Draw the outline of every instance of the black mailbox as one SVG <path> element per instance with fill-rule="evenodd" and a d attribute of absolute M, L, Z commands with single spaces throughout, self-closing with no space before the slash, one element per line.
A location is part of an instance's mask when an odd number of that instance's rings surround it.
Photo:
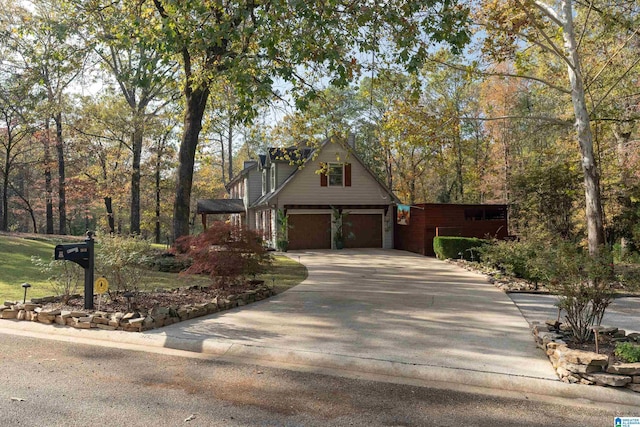
<path fill-rule="evenodd" d="M 89 249 L 86 243 L 80 243 L 76 244 L 72 244 L 56 245 L 54 253 L 54 260 L 65 260 L 74 262 L 85 268 L 89 268 Z"/>
<path fill-rule="evenodd" d="M 94 246 L 93 233 L 88 231 L 84 243 L 66 244 L 57 245 L 54 249 L 54 260 L 64 260 L 73 262 L 83 267 L 85 275 L 84 286 L 84 309 L 93 309 L 94 289 Z"/>

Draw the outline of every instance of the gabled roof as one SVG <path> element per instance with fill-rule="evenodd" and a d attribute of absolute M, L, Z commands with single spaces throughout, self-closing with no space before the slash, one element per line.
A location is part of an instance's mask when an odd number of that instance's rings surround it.
<path fill-rule="evenodd" d="M 276 147 L 268 148 L 268 157 L 271 162 L 276 161 L 290 162 L 297 163 L 304 162 L 311 154 L 314 150 L 312 148 L 308 148 L 288 147 L 284 148 Z"/>
<path fill-rule="evenodd" d="M 253 169 L 257 168 L 258 166 L 258 162 L 254 161 L 253 161 L 242 170 L 232 179 L 225 185 L 225 189 L 229 192 L 233 184 L 234 184 L 244 177 Z"/>
<path fill-rule="evenodd" d="M 277 189 L 264 195 L 255 201 L 250 207 L 256 207 L 269 204 L 270 200 L 276 196 L 293 180 L 297 173 L 299 173 L 303 165 L 309 162 L 315 153 L 319 153 L 331 140 L 327 137 L 317 148 L 313 149 L 305 148 L 301 150 L 294 147 L 289 147 L 306 154 L 305 158 L 301 158 L 299 167 L 294 170 Z M 348 152 L 350 156 L 358 161 L 369 174 L 380 186 L 385 192 L 389 194 L 394 203 L 400 203 L 399 199 L 391 191 L 361 159 L 352 147 L 339 140 L 337 142 Z"/>
<path fill-rule="evenodd" d="M 220 214 L 243 213 L 245 212 L 244 203 L 242 199 L 204 199 L 197 201 L 197 214 Z"/>

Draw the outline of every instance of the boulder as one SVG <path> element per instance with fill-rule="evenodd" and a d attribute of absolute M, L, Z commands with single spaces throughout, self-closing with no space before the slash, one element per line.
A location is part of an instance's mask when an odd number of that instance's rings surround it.
<path fill-rule="evenodd" d="M 591 374 L 582 374 L 582 377 L 593 382 L 598 385 L 605 385 L 615 387 L 622 387 L 626 385 L 631 383 L 632 379 L 631 376 L 618 375 L 605 373 L 595 373 Z"/>
<path fill-rule="evenodd" d="M 609 365 L 606 371 L 607 373 L 616 374 L 637 376 L 640 375 L 640 361 L 635 363 L 623 363 L 619 364 Z"/>
<path fill-rule="evenodd" d="M 580 350 L 569 349 L 563 353 L 561 357 L 567 362 L 575 364 L 591 365 L 606 366 L 608 363 L 608 356 L 606 355 Z"/>

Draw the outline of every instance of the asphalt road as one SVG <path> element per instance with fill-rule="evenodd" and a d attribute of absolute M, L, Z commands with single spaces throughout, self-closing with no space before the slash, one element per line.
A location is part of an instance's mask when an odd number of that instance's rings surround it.
<path fill-rule="evenodd" d="M 495 426 L 612 426 L 614 416 L 638 416 L 632 413 L 611 412 L 600 405 L 577 401 L 558 401 L 517 394 L 499 396 L 475 392 L 436 389 L 428 386 L 394 384 L 364 379 L 337 377 L 320 374 L 209 360 L 207 356 L 184 352 L 184 356 L 135 351 L 0 334 L 0 356 L 2 379 L 0 390 L 0 426 L 77 426 L 100 425 L 147 426 L 151 425 L 174 426 Z"/>

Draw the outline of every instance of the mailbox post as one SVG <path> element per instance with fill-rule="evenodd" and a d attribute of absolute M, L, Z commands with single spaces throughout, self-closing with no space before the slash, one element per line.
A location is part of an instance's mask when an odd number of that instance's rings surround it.
<path fill-rule="evenodd" d="M 84 309 L 93 309 L 94 291 L 94 245 L 93 234 L 91 231 L 87 231 L 85 240 L 89 255 L 88 266 L 85 270 L 84 297 Z"/>
<path fill-rule="evenodd" d="M 93 233 L 88 231 L 84 243 L 57 245 L 54 250 L 54 260 L 65 260 L 74 262 L 84 268 L 85 277 L 84 284 L 84 309 L 93 309 L 94 289 L 94 246 Z"/>

